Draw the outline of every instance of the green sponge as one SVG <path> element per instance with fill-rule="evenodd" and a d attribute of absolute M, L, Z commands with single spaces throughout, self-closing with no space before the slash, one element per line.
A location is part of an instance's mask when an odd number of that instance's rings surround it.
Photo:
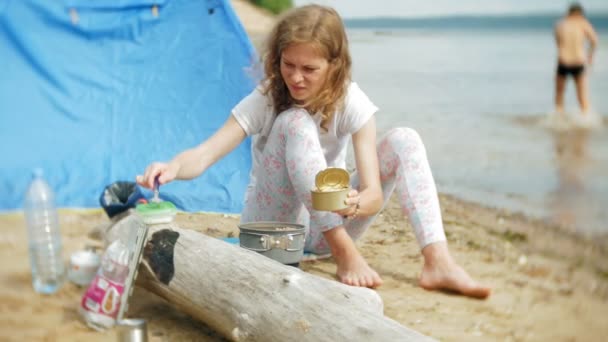
<path fill-rule="evenodd" d="M 177 209 L 173 203 L 166 201 L 162 201 L 160 202 L 141 203 L 136 206 L 136 211 L 142 219 L 146 224 L 153 224 L 168 223 L 172 221 L 177 212 Z"/>

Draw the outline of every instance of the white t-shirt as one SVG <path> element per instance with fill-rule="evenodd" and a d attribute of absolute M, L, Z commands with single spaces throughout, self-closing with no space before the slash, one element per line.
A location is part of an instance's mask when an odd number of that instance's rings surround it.
<path fill-rule="evenodd" d="M 374 114 L 378 109 L 355 82 L 351 82 L 346 93 L 344 110 L 336 112 L 331 121 L 327 126 L 327 131 L 320 128 L 321 116 L 318 112 L 312 117 L 317 124 L 320 141 L 328 167 L 338 167 L 345 168 L 347 147 L 352 134 L 357 132 Z M 270 96 L 264 95 L 261 88 L 257 88 L 237 104 L 232 111 L 232 115 L 248 135 L 252 136 L 252 168 L 249 189 L 252 189 L 255 183 L 255 175 L 269 134 L 276 116 L 274 112 Z"/>

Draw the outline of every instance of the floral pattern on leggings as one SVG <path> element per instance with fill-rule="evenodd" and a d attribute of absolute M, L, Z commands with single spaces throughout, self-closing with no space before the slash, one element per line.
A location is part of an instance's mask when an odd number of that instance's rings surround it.
<path fill-rule="evenodd" d="M 327 167 L 318 136 L 318 128 L 311 116 L 304 109 L 291 109 L 278 116 L 267 140 L 256 176 L 257 183 L 246 199 L 245 208 L 241 217 L 241 222 L 268 221 L 299 222 L 307 227 L 305 250 L 316 253 L 327 253 L 330 249 L 321 233 L 343 224 L 353 240 L 358 239 L 374 220 L 375 216 L 346 220 L 334 213 L 313 210 L 310 191 L 313 187 L 316 174 Z M 424 147 L 420 138 L 414 130 L 407 128 L 395 128 L 388 132 L 379 142 L 377 148 L 383 194 L 385 204 L 395 189 L 403 212 L 409 219 L 421 248 L 431 243 L 445 240 L 437 193 Z M 356 171 L 351 177 L 351 186 L 358 189 L 359 181 Z"/>
<path fill-rule="evenodd" d="M 308 112 L 302 109 L 293 109 L 282 113 L 277 117 L 267 140 L 256 176 L 257 182 L 255 188 L 249 192 L 241 218 L 241 222 L 268 221 L 299 222 L 307 227 L 307 241 L 312 239 L 316 241 L 323 240 L 318 245 L 327 248 L 321 232 L 343 224 L 343 218 L 337 214 L 313 210 L 310 190 L 314 187 L 315 175 L 327 166 L 318 137 L 318 132 L 316 124 Z"/>

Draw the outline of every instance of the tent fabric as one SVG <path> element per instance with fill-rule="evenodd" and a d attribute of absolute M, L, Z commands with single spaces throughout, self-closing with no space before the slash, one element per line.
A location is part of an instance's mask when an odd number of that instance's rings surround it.
<path fill-rule="evenodd" d="M 228 0 L 2 0 L 0 4 L 0 146 L 0 211 L 20 210 L 33 168 L 41 167 L 47 181 L 54 190 L 58 207 L 93 208 L 101 206 L 98 199 L 105 186 L 117 181 L 132 181 L 152 161 L 169 159 L 180 151 L 197 145 L 224 123 L 234 105 L 254 88 L 256 80 L 249 70 L 258 57 Z M 240 212 L 251 164 L 249 138 L 231 153 L 195 180 L 174 182 L 161 187 L 161 195 L 186 211 Z"/>

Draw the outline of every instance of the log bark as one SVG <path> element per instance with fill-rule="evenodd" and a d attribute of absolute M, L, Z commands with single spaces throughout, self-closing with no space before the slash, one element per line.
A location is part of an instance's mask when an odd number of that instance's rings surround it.
<path fill-rule="evenodd" d="M 181 229 L 174 223 L 150 225 L 136 284 L 165 299 L 180 309 L 206 324 L 228 339 L 236 341 L 427 341 L 431 339 L 383 315 L 382 299 L 374 290 L 350 286 L 304 272 L 297 268 L 281 264 L 262 255 L 191 230 Z M 144 223 L 133 213 L 116 222 L 110 227 L 105 236 L 106 243 L 128 235 L 129 231 Z"/>

